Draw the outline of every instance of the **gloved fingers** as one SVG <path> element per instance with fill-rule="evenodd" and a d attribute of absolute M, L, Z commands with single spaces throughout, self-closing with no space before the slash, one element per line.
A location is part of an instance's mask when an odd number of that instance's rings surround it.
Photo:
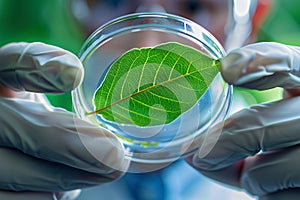
<path fill-rule="evenodd" d="M 262 196 L 278 192 L 282 190 L 294 188 L 300 188 L 300 176 L 299 171 L 300 165 L 299 158 L 300 150 L 300 146 L 296 144 L 296 146 L 284 148 L 260 154 L 250 157 L 245 160 L 243 169 L 241 172 L 241 177 L 240 181 L 241 187 L 245 188 L 249 192 L 255 195 Z M 285 199 L 290 199 L 287 195 Z"/>
<path fill-rule="evenodd" d="M 0 85 L 0 97 L 16 98 L 19 99 L 28 100 L 42 103 L 46 105 L 50 105 L 50 103 L 44 94 L 40 93 L 30 92 L 25 91 L 21 91 L 17 92 L 10 89 L 6 87 Z"/>
<path fill-rule="evenodd" d="M 16 91 L 21 91 L 25 90 L 34 92 L 47 93 L 60 93 L 70 91 L 79 85 L 83 78 L 83 69 L 82 64 L 76 56 L 70 52 L 54 46 L 36 42 L 37 43 L 26 43 L 22 42 L 20 43 L 10 43 L 0 48 L 0 84 Z"/>
<path fill-rule="evenodd" d="M 0 199 L 7 200 L 74 200 L 79 196 L 80 192 L 80 190 L 69 191 L 67 192 L 62 193 L 42 192 L 26 191 L 18 192 L 7 190 L 0 190 Z"/>
<path fill-rule="evenodd" d="M 4 190 L 21 191 L 34 191 L 51 192 L 73 190 L 80 188 L 89 187 L 112 181 L 123 173 L 116 171 L 112 171 L 105 174 L 93 173 L 83 170 L 75 168 L 62 164 L 41 159 L 25 154 L 18 150 L 15 149 L 0 147 L 0 156 L 3 161 L 0 166 L 1 173 L 0 174 L 0 188 Z M 62 197 L 63 193 L 57 193 L 56 196 Z"/>
<path fill-rule="evenodd" d="M 0 190 L 0 199 L 7 200 L 75 200 L 78 196 L 80 192 L 80 190 L 76 190 L 62 193 L 42 192 L 26 191 L 22 192 L 18 192 L 6 190 Z"/>
<path fill-rule="evenodd" d="M 293 174 L 291 169 L 282 164 L 274 166 L 261 165 L 260 168 L 256 167 L 257 163 L 253 164 L 252 172 L 256 172 L 255 169 L 261 169 L 262 173 L 255 176 L 256 180 L 250 179 L 251 173 L 247 171 L 247 163 L 254 159 L 258 159 L 263 157 L 262 161 L 268 161 L 267 157 L 272 154 L 258 154 L 261 150 L 264 152 L 275 151 L 279 149 L 290 147 L 300 144 L 300 137 L 299 133 L 300 127 L 300 111 L 296 108 L 300 101 L 300 97 L 293 98 L 271 103 L 255 106 L 236 113 L 227 119 L 224 124 L 220 123 L 211 128 L 208 132 L 204 134 L 199 142 L 199 151 L 191 157 L 187 158 L 188 163 L 206 176 L 223 183 L 238 187 L 245 188 L 253 194 L 263 194 L 275 192 L 280 189 L 279 186 L 284 188 L 279 180 L 283 181 L 287 179 L 278 175 L 286 175 L 285 170 L 288 169 L 288 174 Z M 297 153 L 293 153 L 294 157 L 288 162 L 283 159 L 288 159 L 290 155 L 274 156 L 268 159 L 276 158 L 280 162 L 285 162 L 294 167 L 294 173 L 298 170 L 300 166 L 291 163 L 297 162 Z M 274 190 L 264 190 L 259 188 L 270 185 Z M 250 182 L 257 184 L 251 188 Z M 275 164 L 275 161 L 271 160 L 269 164 Z M 277 167 L 277 172 L 271 169 Z M 276 188 L 274 184 L 280 184 Z M 275 180 L 270 181 L 271 177 Z M 292 184 L 296 183 L 290 180 Z M 264 180 L 269 181 L 267 184 Z M 252 158 L 256 153 L 256 156 Z"/>
<path fill-rule="evenodd" d="M 194 156 L 193 163 L 200 169 L 212 171 L 220 169 L 231 165 L 242 159 L 255 154 L 261 151 L 267 151 L 296 145 L 300 143 L 300 136 L 299 132 L 300 128 L 300 110 L 296 109 L 300 102 L 300 96 L 292 98 L 270 103 L 253 106 L 236 113 L 231 116 L 222 123 L 217 124 L 208 130 L 207 133 L 203 134 L 199 144 L 199 151 Z"/>
<path fill-rule="evenodd" d="M 20 91 L 22 92 L 17 92 L 14 94 L 14 98 L 26 100 L 28 100 L 44 104 L 45 105 L 51 105 L 49 101 L 45 95 L 41 93 L 37 93 L 24 91 Z"/>
<path fill-rule="evenodd" d="M 274 193 L 259 197 L 259 200 L 298 200 L 300 195 L 300 188 L 295 188 L 291 189 L 285 189 L 281 191 L 276 192 Z"/>
<path fill-rule="evenodd" d="M 221 72 L 223 77 L 227 82 L 236 86 L 254 89 L 268 89 L 276 87 L 291 88 L 300 87 L 300 47 L 290 46 L 272 42 L 266 42 L 262 43 L 254 43 L 231 52 L 221 60 Z"/>
<path fill-rule="evenodd" d="M 110 132 L 105 129 L 99 127 L 78 118 L 73 114 L 62 109 L 52 107 L 42 103 L 13 98 L 0 98 L 0 109 L 2 113 L 6 113 L 1 118 L 0 146 L 5 147 L 17 148 L 23 152 L 32 156 L 63 164 L 83 170 L 104 175 L 112 179 L 118 178 L 120 176 L 112 177 L 114 171 L 126 171 L 129 163 L 125 156 L 125 151 L 122 145 L 116 137 Z"/>
<path fill-rule="evenodd" d="M 74 200 L 80 195 L 81 191 L 81 189 L 77 189 L 75 190 L 68 191 L 62 192 L 55 192 L 54 194 L 57 199 L 58 200 Z"/>
<path fill-rule="evenodd" d="M 18 192 L 6 190 L 0 190 L 0 199 L 7 200 L 58 200 L 53 193 L 49 192 L 32 192 L 28 191 L 24 192 Z"/>
<path fill-rule="evenodd" d="M 221 168 L 222 169 L 213 170 L 213 171 L 200 168 L 194 161 L 194 156 L 190 156 L 185 158 L 185 161 L 205 176 L 217 181 L 223 184 L 226 184 L 234 187 L 239 189 L 241 188 L 240 183 L 241 172 L 243 168 L 244 160 L 239 161 L 229 166 Z"/>

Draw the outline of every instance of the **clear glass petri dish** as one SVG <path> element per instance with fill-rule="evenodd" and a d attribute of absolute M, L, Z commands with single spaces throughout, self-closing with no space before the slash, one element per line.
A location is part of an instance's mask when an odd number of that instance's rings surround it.
<path fill-rule="evenodd" d="M 107 120 L 98 114 L 86 114 L 92 112 L 96 109 L 93 100 L 95 93 L 105 78 L 107 73 L 113 62 L 125 53 L 134 48 L 138 48 L 153 47 L 164 43 L 175 42 L 186 45 L 198 50 L 214 59 L 218 59 L 223 57 L 225 53 L 223 48 L 213 35 L 199 25 L 189 20 L 179 16 L 163 13 L 135 13 L 120 17 L 108 22 L 100 27 L 87 38 L 79 54 L 79 57 L 83 64 L 85 73 L 84 79 L 81 85 L 72 92 L 73 107 L 77 115 L 81 118 L 109 130 L 118 137 L 124 146 L 126 152 L 126 156 L 133 162 L 145 164 L 151 164 L 169 163 L 188 155 L 196 151 L 198 147 L 194 141 L 195 141 L 214 124 L 224 120 L 229 110 L 233 88 L 224 81 L 219 73 L 214 80 L 204 95 L 198 100 L 196 104 L 182 114 L 175 120 L 168 124 L 148 126 L 139 126 L 135 125 L 121 124 Z"/>

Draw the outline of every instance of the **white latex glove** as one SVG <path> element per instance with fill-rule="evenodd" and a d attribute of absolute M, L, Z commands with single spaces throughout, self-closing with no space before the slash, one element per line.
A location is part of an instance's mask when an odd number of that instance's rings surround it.
<path fill-rule="evenodd" d="M 48 199 L 73 199 L 80 193 L 77 189 L 112 181 L 120 177 L 128 166 L 128 161 L 124 157 L 124 150 L 116 137 L 106 130 L 79 119 L 73 114 L 62 109 L 51 107 L 42 92 L 60 93 L 69 91 L 76 87 L 81 82 L 83 75 L 82 65 L 76 56 L 60 48 L 40 43 L 11 43 L 0 48 L 0 160 L 0 199 L 10 200 L 23 199 L 37 200 Z M 61 191 L 74 190 L 67 193 Z"/>
<path fill-rule="evenodd" d="M 190 164 L 203 174 L 211 178 L 224 183 L 244 189 L 251 194 L 258 196 L 260 200 L 290 200 L 299 199 L 300 195 L 300 96 L 296 96 L 298 87 L 300 87 L 300 48 L 276 43 L 257 43 L 232 51 L 221 61 L 222 67 L 222 75 L 226 81 L 236 86 L 255 89 L 266 89 L 276 87 L 282 87 L 286 89 L 289 97 L 279 101 L 250 107 L 232 115 L 223 123 L 218 124 L 211 128 L 199 141 L 199 150 L 196 154 L 186 159 Z"/>

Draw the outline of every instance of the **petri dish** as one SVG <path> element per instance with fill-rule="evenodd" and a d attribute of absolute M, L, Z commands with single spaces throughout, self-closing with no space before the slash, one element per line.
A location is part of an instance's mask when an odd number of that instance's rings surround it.
<path fill-rule="evenodd" d="M 196 101 L 192 107 L 181 114 L 174 120 L 169 123 L 156 125 L 142 126 L 114 122 L 106 119 L 98 113 L 88 114 L 95 111 L 94 99 L 96 92 L 103 83 L 109 70 L 114 62 L 125 53 L 135 48 L 151 48 L 165 43 L 174 42 L 194 48 L 214 59 L 218 59 L 223 57 L 225 53 L 224 49 L 212 34 L 202 27 L 194 22 L 182 17 L 165 13 L 160 13 L 144 12 L 125 15 L 108 22 L 100 27 L 91 34 L 84 43 L 80 52 L 79 57 L 84 66 L 85 76 L 81 85 L 72 92 L 72 98 L 74 110 L 79 117 L 90 122 L 103 127 L 109 130 L 119 138 L 126 151 L 126 156 L 133 162 L 144 164 L 154 164 L 169 163 L 193 153 L 198 149 L 194 142 L 214 124 L 224 120 L 229 110 L 232 93 L 232 87 L 225 82 L 219 72 L 202 97 Z"/>

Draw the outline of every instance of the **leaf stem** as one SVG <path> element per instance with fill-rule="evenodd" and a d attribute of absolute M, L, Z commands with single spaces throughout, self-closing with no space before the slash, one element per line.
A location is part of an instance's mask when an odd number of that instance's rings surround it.
<path fill-rule="evenodd" d="M 219 69 L 217 70 L 221 72 L 221 59 L 223 58 L 220 58 L 213 61 L 213 66 L 215 66 Z"/>

